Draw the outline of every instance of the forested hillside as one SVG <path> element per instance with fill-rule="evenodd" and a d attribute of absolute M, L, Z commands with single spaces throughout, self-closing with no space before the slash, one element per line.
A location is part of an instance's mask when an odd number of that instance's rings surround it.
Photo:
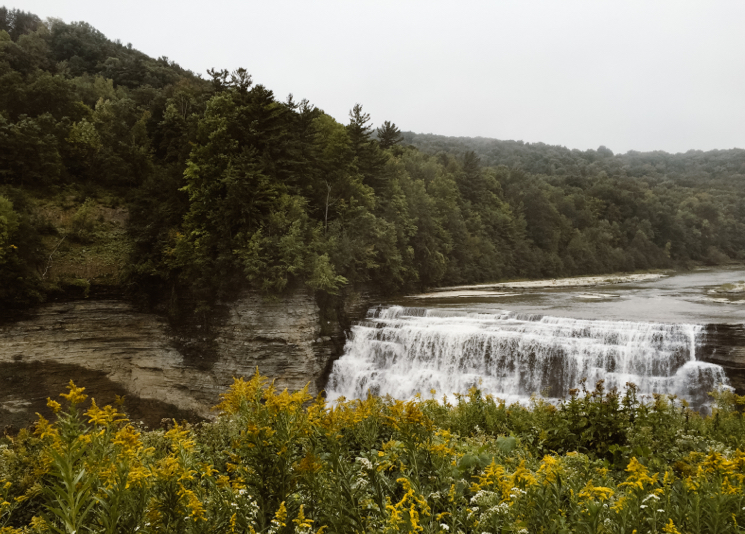
<path fill-rule="evenodd" d="M 4 8 L 0 10 L 0 301 L 4 307 L 31 305 L 57 293 L 86 295 L 103 287 L 115 287 L 144 302 L 169 302 L 174 311 L 185 300 L 203 307 L 248 286 L 272 295 L 300 285 L 331 295 L 364 282 L 390 294 L 438 285 L 493 281 L 518 277 L 559 276 L 721 263 L 745 258 L 745 150 L 615 155 L 606 148 L 584 152 L 539 144 L 401 133 L 392 122 L 374 123 L 359 104 L 352 103 L 348 121 L 342 124 L 307 101 L 278 97 L 244 71 L 211 70 L 205 80 L 165 58 L 154 59 L 106 37 L 86 23 L 66 23 Z"/>

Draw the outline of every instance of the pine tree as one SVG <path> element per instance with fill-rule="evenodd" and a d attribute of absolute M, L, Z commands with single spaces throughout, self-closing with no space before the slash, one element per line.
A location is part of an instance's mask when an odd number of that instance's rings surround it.
<path fill-rule="evenodd" d="M 389 121 L 385 121 L 382 126 L 377 129 L 378 140 L 379 144 L 382 149 L 388 149 L 397 144 L 401 143 L 404 138 L 400 131 L 395 124 Z"/>

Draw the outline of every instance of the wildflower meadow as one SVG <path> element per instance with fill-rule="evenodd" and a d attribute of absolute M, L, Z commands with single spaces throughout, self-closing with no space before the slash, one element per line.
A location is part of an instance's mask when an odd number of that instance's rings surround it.
<path fill-rule="evenodd" d="M 398 400 L 371 396 L 364 400 L 343 400 L 332 406 L 304 391 L 279 391 L 258 372 L 251 380 L 236 379 L 216 408 L 216 420 L 193 425 L 174 423 L 169 429 L 147 430 L 128 420 L 121 405 L 100 407 L 72 382 L 59 400 L 48 400 L 56 420 L 39 419 L 33 427 L 0 439 L 0 534 L 41 533 L 270 533 L 274 534 L 387 533 L 467 534 L 530 533 L 624 533 L 711 534 L 745 532 L 745 435 L 740 407 L 745 399 L 727 391 L 712 393 L 712 413 L 702 416 L 677 399 L 662 395 L 640 400 L 632 384 L 622 394 L 604 389 L 603 384 L 571 391 L 571 397 L 556 406 L 535 397 L 529 406 L 510 405 L 472 389 L 469 394 L 440 400 Z"/>

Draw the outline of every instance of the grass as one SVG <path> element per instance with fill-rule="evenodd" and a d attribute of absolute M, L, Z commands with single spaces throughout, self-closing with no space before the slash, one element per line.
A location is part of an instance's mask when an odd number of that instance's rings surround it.
<path fill-rule="evenodd" d="M 120 280 L 120 276 L 130 254 L 132 244 L 126 232 L 128 212 L 112 194 L 83 198 L 74 192 L 67 191 L 35 201 L 35 216 L 45 222 L 46 231 L 43 239 L 46 261 L 40 268 L 41 274 L 48 289 L 97 285 L 116 285 Z"/>

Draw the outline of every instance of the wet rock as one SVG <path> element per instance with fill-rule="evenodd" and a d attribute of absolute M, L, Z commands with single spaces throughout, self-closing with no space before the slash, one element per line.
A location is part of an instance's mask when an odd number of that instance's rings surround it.
<path fill-rule="evenodd" d="M 745 325 L 738 323 L 732 324 L 706 324 L 701 343 L 697 350 L 697 359 L 722 366 L 725 370 L 731 386 L 735 388 L 736 393 L 741 395 L 745 394 Z"/>

